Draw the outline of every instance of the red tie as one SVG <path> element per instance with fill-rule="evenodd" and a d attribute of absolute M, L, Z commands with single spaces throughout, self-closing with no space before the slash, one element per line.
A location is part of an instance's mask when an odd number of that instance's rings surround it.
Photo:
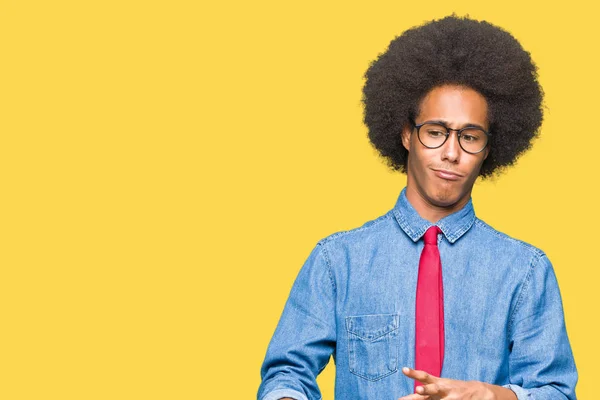
<path fill-rule="evenodd" d="M 443 287 L 440 255 L 437 243 L 437 235 L 442 232 L 438 226 L 431 226 L 424 235 L 424 247 L 421 254 L 419 265 L 416 299 L 415 342 L 415 369 L 422 370 L 435 376 L 440 376 L 444 355 L 444 320 Z M 414 389 L 422 385 L 419 381 L 415 380 Z"/>

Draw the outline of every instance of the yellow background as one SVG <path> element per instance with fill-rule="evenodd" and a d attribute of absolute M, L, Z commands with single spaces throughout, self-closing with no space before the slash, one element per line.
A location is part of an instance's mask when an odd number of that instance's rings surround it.
<path fill-rule="evenodd" d="M 547 105 L 541 140 L 515 167 L 495 181 L 476 184 L 473 201 L 477 215 L 498 229 L 546 250 L 554 265 L 563 297 L 568 330 L 580 375 L 578 398 L 594 398 L 600 351 L 596 343 L 598 307 L 598 161 L 599 141 L 598 121 L 598 6 L 583 2 L 470 1 L 390 2 L 302 2 L 66 1 L 0 1 L 0 339 L 0 399 L 255 399 L 264 353 L 297 272 L 318 240 L 336 231 L 354 228 L 392 208 L 406 177 L 388 171 L 367 140 L 360 103 L 363 71 L 394 37 L 411 26 L 455 12 L 500 25 L 515 35 L 537 62 Z M 334 368 L 332 363 L 318 379 L 325 399 L 333 399 Z"/>

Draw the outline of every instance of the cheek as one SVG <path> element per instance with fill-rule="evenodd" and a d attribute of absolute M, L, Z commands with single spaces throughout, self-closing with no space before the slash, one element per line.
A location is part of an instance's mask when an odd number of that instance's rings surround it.
<path fill-rule="evenodd" d="M 425 160 L 423 159 L 423 155 L 418 152 L 413 150 L 413 151 L 411 155 L 412 168 L 415 174 L 422 175 L 424 170 Z"/>
<path fill-rule="evenodd" d="M 483 163 L 484 159 L 483 157 L 481 158 L 477 158 L 472 160 L 470 164 L 470 174 L 474 180 L 479 174 L 479 172 Z"/>
<path fill-rule="evenodd" d="M 429 166 L 436 164 L 435 160 L 440 160 L 440 155 L 434 150 L 422 149 L 418 149 L 421 151 L 414 151 L 416 162 L 416 166 L 424 175 L 429 170 Z"/>
<path fill-rule="evenodd" d="M 415 161 L 414 165 L 418 165 L 420 164 L 423 157 L 423 156 L 420 151 L 421 150 L 420 145 L 417 138 L 413 135 L 409 144 L 410 149 L 409 150 L 409 154 L 411 158 Z"/>

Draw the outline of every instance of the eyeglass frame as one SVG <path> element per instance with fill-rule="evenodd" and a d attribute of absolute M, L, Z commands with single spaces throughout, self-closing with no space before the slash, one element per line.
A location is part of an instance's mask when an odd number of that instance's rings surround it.
<path fill-rule="evenodd" d="M 459 129 L 451 128 L 447 126 L 443 123 L 439 121 L 426 121 L 420 124 L 416 124 L 414 120 L 411 120 L 413 127 L 417 129 L 417 137 L 420 143 L 427 148 L 434 149 L 442 147 L 447 141 L 450 135 L 451 131 L 457 131 L 457 138 L 459 145 L 464 152 L 471 154 L 478 154 L 485 150 L 488 146 L 490 142 L 489 139 L 492 134 L 482 128 L 478 126 L 467 126 Z M 474 128 L 483 131 L 486 135 L 486 145 L 482 149 L 477 152 L 472 152 L 465 150 L 461 143 L 460 139 L 462 131 Z M 441 126 L 445 128 L 446 132 L 444 141 L 438 146 L 432 147 L 425 145 L 421 139 L 419 134 L 420 128 L 427 124 L 433 124 Z"/>

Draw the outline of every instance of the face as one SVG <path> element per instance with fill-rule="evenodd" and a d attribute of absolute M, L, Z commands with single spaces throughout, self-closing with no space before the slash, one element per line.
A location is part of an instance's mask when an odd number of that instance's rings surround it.
<path fill-rule="evenodd" d="M 409 151 L 407 170 L 407 189 L 414 192 L 427 204 L 434 207 L 451 208 L 464 205 L 470 197 L 472 189 L 483 162 L 488 157 L 489 147 L 477 154 L 471 154 L 466 152 L 460 147 L 456 131 L 450 131 L 450 135 L 445 143 L 441 147 L 433 149 L 427 148 L 421 144 L 418 138 L 416 129 L 411 126 L 403 128 L 402 139 L 404 147 Z M 472 89 L 460 86 L 450 85 L 444 85 L 432 89 L 422 101 L 419 114 L 415 119 L 416 124 L 434 120 L 444 121 L 446 126 L 457 129 L 472 124 L 482 126 L 487 132 L 489 129 L 487 115 L 488 109 L 486 100 L 480 93 Z M 450 176 L 442 171 L 449 171 L 459 176 Z"/>

